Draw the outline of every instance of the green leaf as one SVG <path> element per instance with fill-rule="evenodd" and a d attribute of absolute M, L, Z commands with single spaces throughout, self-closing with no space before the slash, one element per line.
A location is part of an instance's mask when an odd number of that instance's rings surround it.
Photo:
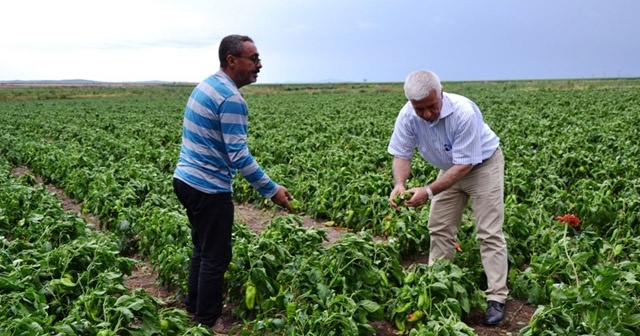
<path fill-rule="evenodd" d="M 640 327 L 640 314 L 636 314 L 628 316 L 624 319 L 623 324 L 633 327 Z"/>
<path fill-rule="evenodd" d="M 115 310 L 121 313 L 127 317 L 127 318 L 132 319 L 134 318 L 134 316 L 132 312 L 128 308 L 124 307 L 117 307 Z"/>
<path fill-rule="evenodd" d="M 561 304 L 568 299 L 568 297 L 564 290 L 560 287 L 556 286 L 550 295 L 551 297 L 551 301 L 555 304 Z"/>
<path fill-rule="evenodd" d="M 365 195 L 361 194 L 363 195 L 360 195 L 360 200 L 362 204 L 368 204 L 369 202 L 369 197 Z"/>
<path fill-rule="evenodd" d="M 364 300 L 360 301 L 360 304 L 367 312 L 372 313 L 380 309 L 380 305 L 377 303 L 373 301 L 369 300 Z"/>
<path fill-rule="evenodd" d="M 441 282 L 437 282 L 430 284 L 428 287 L 432 290 L 439 293 L 444 295 L 447 296 L 450 294 L 449 288 L 443 283 Z"/>
<path fill-rule="evenodd" d="M 127 308 L 138 311 L 139 310 L 144 307 L 145 303 L 144 300 L 140 299 L 138 299 L 127 305 Z"/>
<path fill-rule="evenodd" d="M 331 293 L 328 286 L 326 284 L 322 283 L 318 283 L 317 286 L 317 292 L 319 297 L 322 302 L 326 302 L 329 297 L 330 297 Z"/>
<path fill-rule="evenodd" d="M 129 229 L 130 227 L 130 222 L 126 220 L 122 220 L 119 225 L 119 230 L 121 231 L 125 231 Z"/>
<path fill-rule="evenodd" d="M 125 302 L 129 301 L 132 299 L 131 296 L 127 295 L 121 295 L 116 301 L 114 305 L 115 306 L 123 306 Z"/>

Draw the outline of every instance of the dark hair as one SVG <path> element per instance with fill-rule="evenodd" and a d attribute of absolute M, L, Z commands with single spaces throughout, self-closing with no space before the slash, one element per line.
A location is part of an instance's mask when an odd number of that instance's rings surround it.
<path fill-rule="evenodd" d="M 240 56 L 244 48 L 243 43 L 246 42 L 254 42 L 250 37 L 242 35 L 228 35 L 222 39 L 220 44 L 218 54 L 219 52 L 220 67 L 223 68 L 227 67 L 227 63 L 226 58 L 229 55 L 236 56 Z"/>

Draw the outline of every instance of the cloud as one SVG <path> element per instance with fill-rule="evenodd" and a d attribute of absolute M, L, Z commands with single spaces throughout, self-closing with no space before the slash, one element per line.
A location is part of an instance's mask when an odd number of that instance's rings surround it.
<path fill-rule="evenodd" d="M 0 16 L 0 30 L 5 31 L 14 31 L 14 34 L 7 34 L 0 45 L 15 47 L 38 49 L 49 48 L 61 49 L 70 48 L 96 48 L 100 49 L 145 47 L 152 45 L 182 47 L 201 47 L 211 43 L 219 26 L 213 23 L 212 17 L 208 11 L 200 11 L 194 2 L 178 2 L 139 0 L 134 1 L 124 0 L 115 0 L 104 2 L 63 0 L 59 1 L 15 1 L 3 5 Z"/>
<path fill-rule="evenodd" d="M 438 68 L 444 74 L 459 71 L 456 79 L 479 79 L 546 77 L 557 76 L 557 69 L 572 69 L 573 76 L 603 72 L 637 76 L 639 49 L 635 40 L 640 31 L 635 15 L 640 6 L 634 2 L 612 6 L 593 0 L 569 3 L 546 0 L 539 3 L 501 1 L 501 5 L 487 6 L 469 0 L 458 2 L 426 2 L 418 0 L 335 0 L 313 1 L 291 0 L 116 0 L 98 2 L 81 0 L 22 0 L 0 2 L 0 80 L 77 78 L 120 81 L 141 80 L 197 81 L 218 69 L 217 48 L 220 39 L 229 34 L 245 34 L 254 38 L 264 59 L 260 82 L 312 81 L 333 78 L 344 80 L 402 80 L 407 71 L 423 67 Z M 390 51 L 403 55 L 398 62 L 389 61 Z M 479 64 L 475 69 L 467 64 Z"/>

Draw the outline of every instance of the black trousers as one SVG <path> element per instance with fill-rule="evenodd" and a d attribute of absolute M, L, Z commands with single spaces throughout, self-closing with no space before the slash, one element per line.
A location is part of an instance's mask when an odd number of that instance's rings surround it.
<path fill-rule="evenodd" d="M 223 290 L 223 278 L 232 257 L 232 228 L 234 217 L 234 207 L 231 193 L 209 194 L 197 190 L 180 180 L 174 178 L 173 187 L 176 195 L 181 203 L 186 209 L 188 219 L 191 225 L 191 237 L 193 245 L 189 274 L 186 307 L 187 311 L 195 314 L 196 322 L 212 327 L 222 312 Z"/>

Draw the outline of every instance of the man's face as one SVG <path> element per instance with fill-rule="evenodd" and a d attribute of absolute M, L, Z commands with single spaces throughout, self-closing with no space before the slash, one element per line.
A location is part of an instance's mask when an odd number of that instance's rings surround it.
<path fill-rule="evenodd" d="M 244 48 L 240 56 L 231 56 L 235 58 L 237 66 L 235 69 L 236 81 L 237 81 L 236 85 L 239 87 L 253 83 L 257 81 L 258 74 L 262 66 L 257 49 L 254 43 L 248 41 L 243 43 Z"/>
<path fill-rule="evenodd" d="M 442 107 L 442 90 L 439 94 L 436 90 L 432 90 L 427 97 L 421 100 L 412 100 L 410 101 L 415 111 L 416 115 L 425 120 L 431 123 L 437 120 L 440 114 Z"/>

